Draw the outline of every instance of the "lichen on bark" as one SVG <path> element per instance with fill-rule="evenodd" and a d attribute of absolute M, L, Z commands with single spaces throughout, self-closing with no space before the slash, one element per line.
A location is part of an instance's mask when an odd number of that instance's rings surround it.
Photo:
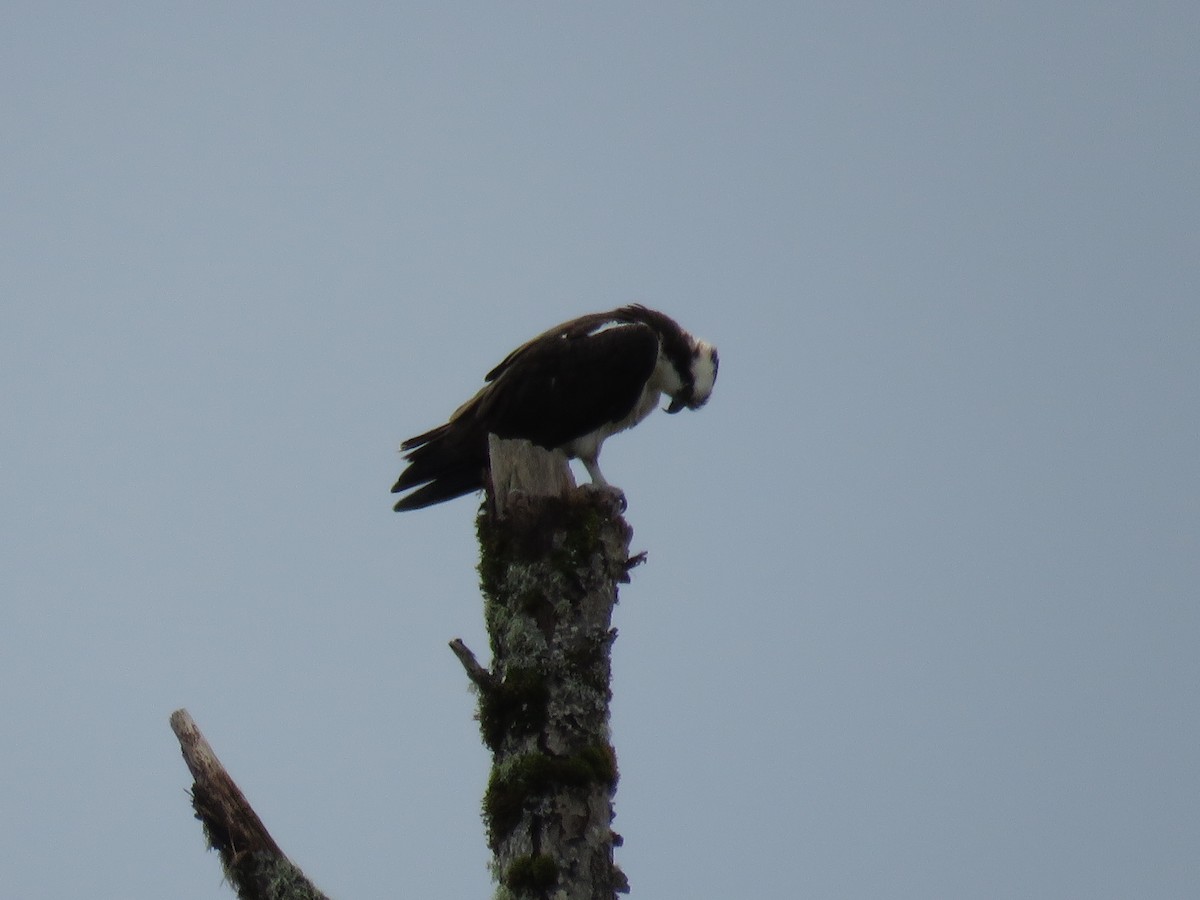
<path fill-rule="evenodd" d="M 618 771 L 609 731 L 611 647 L 617 633 L 610 623 L 619 583 L 628 581 L 630 529 L 612 492 L 576 487 L 559 496 L 509 496 L 502 516 L 486 501 L 477 522 L 480 551 L 479 571 L 493 664 L 487 679 L 479 679 L 479 720 L 484 741 L 493 754 L 493 768 L 483 808 L 499 898 L 609 899 L 628 889 L 625 877 L 613 860 L 613 849 L 621 840 L 611 829 Z"/>

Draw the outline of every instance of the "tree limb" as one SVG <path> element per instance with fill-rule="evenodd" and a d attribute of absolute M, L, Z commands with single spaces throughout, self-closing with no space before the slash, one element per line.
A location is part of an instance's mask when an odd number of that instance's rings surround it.
<path fill-rule="evenodd" d="M 181 708 L 171 715 L 170 724 L 179 741 L 184 759 L 194 780 L 191 792 L 192 804 L 211 848 L 218 851 L 226 878 L 241 900 L 329 900 L 287 858 L 223 766 L 187 711 Z"/>
<path fill-rule="evenodd" d="M 477 660 L 474 654 L 461 639 L 456 638 L 449 642 L 449 646 L 458 658 L 466 671 L 468 677 L 480 690 L 489 690 L 495 686 L 495 679 L 491 672 L 481 665 Z"/>

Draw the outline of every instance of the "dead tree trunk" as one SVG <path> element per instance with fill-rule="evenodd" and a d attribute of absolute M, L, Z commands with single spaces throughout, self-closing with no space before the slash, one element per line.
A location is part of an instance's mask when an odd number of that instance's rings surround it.
<path fill-rule="evenodd" d="M 492 670 L 484 669 L 460 640 L 451 644 L 479 692 L 479 718 L 483 739 L 493 754 L 493 767 L 483 806 L 499 898 L 555 898 L 559 900 L 611 900 L 629 886 L 612 858 L 620 837 L 611 830 L 617 776 L 616 754 L 609 740 L 610 652 L 616 633 L 610 622 L 619 583 L 628 581 L 628 570 L 641 559 L 628 557 L 631 530 L 621 515 L 621 498 L 613 492 L 574 487 L 562 457 L 521 442 L 492 440 L 493 489 L 479 516 L 480 573 L 492 658 Z"/>
<path fill-rule="evenodd" d="M 492 484 L 477 523 L 481 554 L 479 569 L 492 657 L 492 670 L 485 669 L 460 639 L 450 643 L 479 694 L 479 720 L 484 741 L 493 754 L 493 768 L 483 805 L 498 900 L 610 900 L 629 889 L 624 875 L 612 859 L 621 839 L 611 828 L 618 771 L 609 733 L 611 646 L 617 633 L 610 624 L 618 586 L 643 556 L 629 557 L 631 530 L 622 516 L 623 498 L 611 490 L 575 487 L 564 457 L 523 442 L 491 439 Z M 219 851 L 226 876 L 242 900 L 327 900 L 282 853 L 185 710 L 178 710 L 170 719 L 193 777 L 192 804 L 212 847 Z"/>

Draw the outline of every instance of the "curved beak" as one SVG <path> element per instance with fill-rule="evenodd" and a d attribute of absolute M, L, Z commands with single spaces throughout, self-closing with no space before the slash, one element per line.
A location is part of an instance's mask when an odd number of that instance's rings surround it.
<path fill-rule="evenodd" d="M 681 395 L 672 397 L 671 403 L 668 406 L 665 411 L 670 414 L 674 414 L 689 406 L 688 401 L 685 396 L 681 394 Z"/>

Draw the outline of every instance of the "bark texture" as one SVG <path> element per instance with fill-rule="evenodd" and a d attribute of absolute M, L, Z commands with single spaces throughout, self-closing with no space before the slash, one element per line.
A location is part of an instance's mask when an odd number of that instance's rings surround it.
<path fill-rule="evenodd" d="M 210 847 L 218 851 L 226 878 L 242 900 L 328 900 L 286 856 L 271 836 L 236 784 L 228 774 L 189 714 L 181 709 L 171 715 L 170 724 L 179 741 L 185 761 L 194 779 L 191 795 L 196 816 L 201 822 Z"/>
<path fill-rule="evenodd" d="M 572 487 L 557 474 L 544 481 L 512 480 L 507 472 L 498 477 L 493 455 L 493 483 L 509 489 L 503 497 L 497 489 L 479 515 L 480 573 L 492 658 L 491 671 L 484 669 L 460 640 L 452 645 L 479 693 L 479 720 L 484 741 L 493 754 L 493 768 L 484 802 L 484 815 L 500 900 L 547 897 L 556 900 L 610 900 L 629 887 L 612 854 L 621 839 L 611 829 L 618 770 L 609 732 L 611 647 L 616 634 L 610 623 L 619 583 L 628 581 L 629 553 L 631 530 L 621 515 L 622 499 L 614 491 Z M 523 472 L 541 471 L 542 465 L 525 461 L 516 466 Z M 516 448 L 516 456 L 545 453 L 527 445 Z"/>

